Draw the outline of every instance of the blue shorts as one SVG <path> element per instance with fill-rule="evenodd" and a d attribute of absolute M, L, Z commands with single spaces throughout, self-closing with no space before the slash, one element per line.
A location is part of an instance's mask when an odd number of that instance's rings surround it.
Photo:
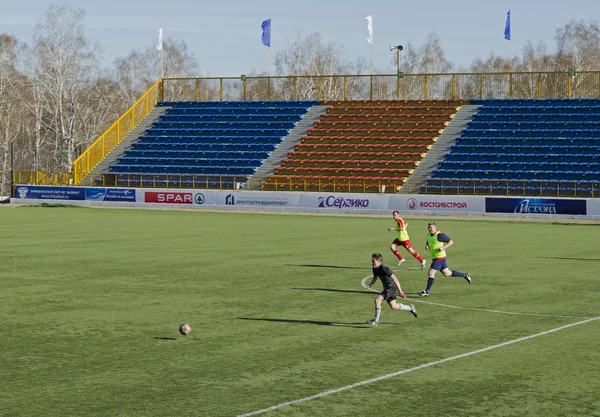
<path fill-rule="evenodd" d="M 430 268 L 435 270 L 440 271 L 446 268 L 448 268 L 446 261 L 446 258 L 437 258 L 433 260 L 431 265 Z"/>

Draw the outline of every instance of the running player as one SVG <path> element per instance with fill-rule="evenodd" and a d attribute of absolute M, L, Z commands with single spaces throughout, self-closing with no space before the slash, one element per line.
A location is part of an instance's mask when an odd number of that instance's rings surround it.
<path fill-rule="evenodd" d="M 406 228 L 407 228 L 407 223 L 400 217 L 400 213 L 397 211 L 393 211 L 393 217 L 396 223 L 396 228 L 388 228 L 388 231 L 398 231 L 398 238 L 395 239 L 390 246 L 391 250 L 398 259 L 399 260 L 397 266 L 400 266 L 405 261 L 397 249 L 398 246 L 402 246 L 408 250 L 410 254 L 419 261 L 421 266 L 421 271 L 426 267 L 426 262 L 412 247 Z"/>
<path fill-rule="evenodd" d="M 430 251 L 432 258 L 432 263 L 428 272 L 428 281 L 426 289 L 418 293 L 421 297 L 429 296 L 430 291 L 434 281 L 434 276 L 437 271 L 441 271 L 444 276 L 448 277 L 452 276 L 464 278 L 470 285 L 471 283 L 470 273 L 465 273 L 449 269 L 446 262 L 446 254 L 445 250 L 454 244 L 450 237 L 444 233 L 438 230 L 436 224 L 432 222 L 428 224 L 428 229 L 429 233 L 427 237 L 426 250 Z"/>
<path fill-rule="evenodd" d="M 397 278 L 389 267 L 382 263 L 383 257 L 379 252 L 372 254 L 372 264 L 373 278 L 370 283 L 365 288 L 368 290 L 375 282 L 379 277 L 384 287 L 383 292 L 378 295 L 375 299 L 375 314 L 374 319 L 366 322 L 376 327 L 378 325 L 381 312 L 381 302 L 385 299 L 390 307 L 395 310 L 406 311 L 410 312 L 417 319 L 417 313 L 413 304 L 409 306 L 396 302 L 396 289 L 403 300 L 407 297 L 402 290 L 399 282 Z"/>

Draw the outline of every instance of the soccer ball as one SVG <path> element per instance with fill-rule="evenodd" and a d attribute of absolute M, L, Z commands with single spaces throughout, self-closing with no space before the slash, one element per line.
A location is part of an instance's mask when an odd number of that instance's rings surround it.
<path fill-rule="evenodd" d="M 182 323 L 179 327 L 179 332 L 183 335 L 188 335 L 190 334 L 192 329 L 190 325 L 187 323 Z"/>

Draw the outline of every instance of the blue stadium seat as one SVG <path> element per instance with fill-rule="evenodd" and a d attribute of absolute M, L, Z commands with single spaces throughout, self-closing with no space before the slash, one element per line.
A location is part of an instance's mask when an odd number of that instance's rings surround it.
<path fill-rule="evenodd" d="M 433 193 L 467 192 L 473 194 L 498 191 L 515 195 L 531 193 L 539 194 L 545 190 L 554 195 L 562 195 L 570 190 L 579 193 L 596 193 L 600 179 L 600 127 L 600 99 L 518 99 L 514 100 L 473 100 L 472 104 L 479 104 L 480 108 L 446 156 L 421 189 Z M 519 184 L 509 184 L 512 180 Z"/>
<path fill-rule="evenodd" d="M 160 102 L 159 106 L 168 107 L 164 114 L 125 152 L 104 174 L 113 174 L 117 182 L 137 179 L 140 183 L 165 184 L 178 179 L 182 183 L 193 182 L 195 175 L 204 176 L 203 181 L 208 182 L 208 176 L 237 178 L 236 182 L 245 181 L 248 176 L 252 175 L 308 110 L 311 106 L 318 105 L 319 101 L 225 101 L 221 102 Z"/>

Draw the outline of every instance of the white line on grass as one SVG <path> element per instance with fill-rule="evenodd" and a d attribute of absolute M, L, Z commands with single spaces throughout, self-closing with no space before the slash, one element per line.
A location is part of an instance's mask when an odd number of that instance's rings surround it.
<path fill-rule="evenodd" d="M 454 360 L 463 358 L 495 349 L 534 338 L 552 333 L 599 319 L 599 317 L 590 318 L 586 320 L 562 326 L 557 328 L 505 342 L 451 357 L 428 363 L 386 375 L 367 380 L 332 390 L 322 392 L 318 394 L 300 399 L 286 402 L 263 409 L 237 416 L 240 417 L 247 417 L 264 413 L 292 405 L 320 398 L 383 380 L 440 364 Z"/>
<path fill-rule="evenodd" d="M 410 301 L 439 306 L 457 309 L 473 310 L 493 313 L 497 313 L 511 315 L 542 317 L 563 318 L 578 318 L 582 319 L 591 318 L 588 316 L 582 316 L 560 315 L 539 314 L 533 313 L 527 313 L 513 312 L 497 310 L 491 310 L 478 308 L 466 307 L 457 306 L 444 304 L 431 302 L 413 298 L 408 298 Z"/>
<path fill-rule="evenodd" d="M 450 308 L 470 310 L 501 314 L 526 316 L 541 317 L 566 318 L 579 318 L 586 319 L 592 317 L 586 316 L 557 315 L 544 314 L 512 312 L 508 311 L 486 309 L 470 307 L 464 307 L 460 306 L 437 303 L 426 301 L 420 299 L 412 298 L 406 298 L 409 300 L 420 303 L 439 306 Z M 361 285 L 366 289 L 366 280 L 372 277 L 372 275 L 362 278 Z M 379 293 L 380 292 L 371 288 L 369 290 L 373 292 Z"/>
<path fill-rule="evenodd" d="M 86 223 L 89 224 L 94 223 L 94 221 L 69 221 L 65 222 L 53 222 L 41 223 L 19 224 L 12 224 L 0 225 L 0 228 L 15 228 L 29 226 L 49 226 L 60 225 L 69 224 L 67 225 L 76 224 Z"/>

